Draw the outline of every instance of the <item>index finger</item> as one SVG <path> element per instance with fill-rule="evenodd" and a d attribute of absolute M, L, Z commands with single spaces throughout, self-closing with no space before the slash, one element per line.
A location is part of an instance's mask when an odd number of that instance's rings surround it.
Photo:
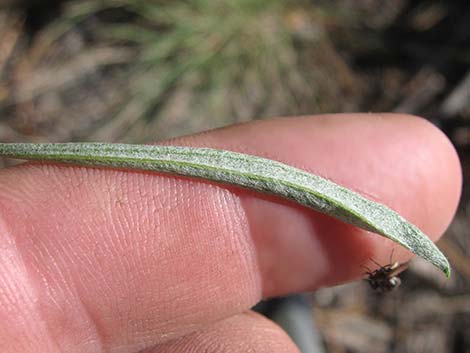
<path fill-rule="evenodd" d="M 377 261 L 388 260 L 391 243 L 379 237 L 293 204 L 240 189 L 177 177 L 149 173 L 37 164 L 27 164 L 0 172 L 0 199 L 2 256 L 0 262 L 1 281 L 0 316 L 16 325 L 0 326 L 0 337 L 24 337 L 23 344 L 35 342 L 40 336 L 46 352 L 55 344 L 63 351 L 67 347 L 85 344 L 140 349 L 198 329 L 208 323 L 245 310 L 265 296 L 273 296 L 296 291 L 309 290 L 358 277 L 362 271 L 361 266 L 372 254 Z M 453 215 L 460 191 L 460 169 L 454 150 L 442 134 L 428 123 L 413 117 L 357 115 L 272 120 L 231 127 L 173 141 L 177 144 L 223 148 L 272 158 L 321 175 L 388 205 L 416 224 L 434 239 L 442 233 Z M 397 257 L 410 256 L 402 252 Z M 37 342 L 31 345 L 37 352 Z M 439 203 L 433 201 L 439 194 Z"/>

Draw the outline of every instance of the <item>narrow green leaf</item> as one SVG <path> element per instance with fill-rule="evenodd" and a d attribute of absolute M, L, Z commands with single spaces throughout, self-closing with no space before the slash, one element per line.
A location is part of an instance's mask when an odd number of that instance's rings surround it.
<path fill-rule="evenodd" d="M 217 149 L 168 146 L 137 145 L 95 143 L 31 144 L 8 144 L 0 143 L 0 156 L 30 160 L 49 161 L 79 165 L 97 166 L 146 170 L 198 178 L 243 187 L 248 189 L 283 197 L 369 231 L 385 236 L 432 263 L 443 271 L 446 275 L 450 277 L 450 267 L 446 258 L 429 238 L 425 234 L 394 211 L 384 205 L 372 201 L 346 188 L 318 176 L 279 162 L 255 156 Z"/>

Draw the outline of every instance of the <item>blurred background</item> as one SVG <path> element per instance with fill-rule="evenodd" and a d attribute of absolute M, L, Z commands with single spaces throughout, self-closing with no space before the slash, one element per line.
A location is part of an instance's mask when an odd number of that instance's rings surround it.
<path fill-rule="evenodd" d="M 468 181 L 470 177 L 470 1 L 358 0 L 316 1 L 263 0 L 202 0 L 182 1 L 160 0 L 49 0 L 0 0 L 0 142 L 101 141 L 143 143 L 251 120 L 287 115 L 364 111 L 404 112 L 426 117 L 446 133 L 459 151 L 464 171 L 464 190 L 458 214 L 439 246 L 450 259 L 454 270 L 452 278 L 447 280 L 426 263 L 416 259 L 402 276 L 403 283 L 399 290 L 382 296 L 372 293 L 366 283 L 355 283 L 318 291 L 305 298 L 314 307 L 307 314 L 314 319 L 320 344 L 327 353 L 353 352 L 470 352 L 470 193 Z"/>

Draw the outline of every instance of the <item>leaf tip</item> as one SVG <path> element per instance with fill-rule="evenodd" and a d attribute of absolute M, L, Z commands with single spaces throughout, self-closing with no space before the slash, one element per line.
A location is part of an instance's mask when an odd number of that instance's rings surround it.
<path fill-rule="evenodd" d="M 448 279 L 449 278 L 451 277 L 451 268 L 448 262 L 447 265 L 444 269 L 443 268 L 444 273 Z"/>
<path fill-rule="evenodd" d="M 439 260 L 439 261 L 434 262 L 435 265 L 440 269 L 441 269 L 447 278 L 450 278 L 451 274 L 451 267 L 447 258 L 443 255 L 442 256 Z"/>

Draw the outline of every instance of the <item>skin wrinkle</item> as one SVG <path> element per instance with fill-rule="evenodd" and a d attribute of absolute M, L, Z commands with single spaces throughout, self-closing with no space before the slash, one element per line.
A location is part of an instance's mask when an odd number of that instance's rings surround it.
<path fill-rule="evenodd" d="M 85 304 L 80 300 L 80 296 L 78 288 L 80 287 L 69 274 L 64 274 L 62 268 L 55 260 L 52 264 L 55 271 L 49 266 L 49 272 L 54 272 L 54 278 L 49 279 L 43 276 L 42 294 L 49 299 L 42 302 L 46 303 L 53 302 L 56 304 L 57 317 L 62 318 L 56 322 L 50 320 L 44 322 L 50 322 L 49 329 L 50 337 L 67 337 L 66 333 L 61 335 L 56 332 L 60 332 L 69 325 L 66 324 L 70 322 L 69 318 L 74 317 L 76 322 L 87 322 L 88 332 L 91 328 L 91 335 L 95 337 L 95 341 L 101 344 L 100 337 L 100 330 L 97 322 Z M 47 247 L 42 248 L 48 254 L 43 254 L 42 258 L 54 259 L 54 257 Z M 61 343 L 56 342 L 57 346 L 60 347 L 60 351 L 67 350 L 68 342 Z M 71 263 L 75 259 L 71 256 L 62 259 L 62 261 Z M 67 314 L 63 311 L 68 311 L 69 308 L 74 308 L 73 312 Z M 53 293 L 55 287 L 63 289 L 59 292 Z M 59 293 L 63 302 L 57 301 L 58 293 Z M 87 275 L 90 276 L 97 275 L 90 271 Z M 72 279 L 72 286 L 67 285 L 70 279 Z M 38 276 L 42 274 L 42 270 L 37 270 Z M 49 316 L 51 307 L 47 306 Z M 67 251 L 61 251 L 64 255 L 68 253 Z M 69 301 L 68 298 L 73 298 L 75 301 Z M 56 283 L 61 283 L 61 285 L 51 285 Z M 77 302 L 82 305 L 76 306 Z M 52 243 L 49 248 L 54 247 Z M 36 264 L 40 261 L 38 257 Z M 78 312 L 82 315 L 77 315 Z"/>
<path fill-rule="evenodd" d="M 127 237 L 116 236 L 114 235 L 125 234 L 133 225 L 137 226 L 138 233 L 144 234 L 141 230 L 141 226 L 148 226 L 148 220 L 139 216 L 142 212 L 126 212 L 128 205 L 124 204 L 117 208 L 112 206 L 119 200 L 122 194 L 126 194 L 125 189 L 122 184 L 127 184 L 130 188 L 129 193 L 139 193 L 142 188 L 140 182 L 137 183 L 129 182 L 128 173 L 123 172 L 119 172 L 115 179 L 122 180 L 118 187 L 112 188 L 105 193 L 109 196 L 109 205 L 104 209 L 109 209 L 109 215 L 105 218 L 113 220 L 111 229 L 107 238 L 110 242 L 109 253 L 120 254 L 124 253 L 133 245 Z M 119 258 L 124 269 L 123 273 L 127 276 L 122 284 L 131 283 L 135 283 L 132 279 L 133 258 L 124 256 Z M 144 236 L 142 241 L 146 241 L 148 237 Z M 141 250 L 137 246 L 136 250 Z M 139 207 L 137 204 L 135 207 Z"/>
<path fill-rule="evenodd" d="M 228 190 L 223 190 L 220 194 L 221 204 L 224 204 L 221 208 L 221 214 L 224 219 L 225 223 L 231 226 L 227 229 L 230 235 L 231 244 L 230 249 L 233 254 L 240 253 L 240 265 L 248 275 L 248 280 L 238 289 L 240 293 L 249 292 L 254 303 L 261 298 L 261 289 L 259 285 L 262 283 L 260 277 L 255 275 L 259 266 L 255 250 L 255 244 L 251 239 L 249 230 L 247 226 L 248 221 L 248 217 L 240 201 L 239 197 Z M 241 236 L 236 233 L 241 231 L 247 236 Z M 232 207 L 234 203 L 238 207 Z"/>
<path fill-rule="evenodd" d="M 94 352 L 98 353 L 105 352 L 105 348 L 104 343 L 102 339 L 104 337 L 102 327 L 98 324 L 99 322 L 98 318 L 93 314 L 93 311 L 90 311 L 88 306 L 82 301 L 80 296 L 77 296 L 77 301 L 81 304 L 82 312 L 89 323 L 93 334 L 91 339 L 85 339 L 81 345 L 80 349 L 87 352 Z"/>
<path fill-rule="evenodd" d="M 298 349 L 284 331 L 281 330 L 277 325 L 258 314 L 251 312 L 244 312 L 233 317 L 225 319 L 211 325 L 206 329 L 200 330 L 185 337 L 178 338 L 160 346 L 147 349 L 139 353 L 178 353 L 203 352 L 208 353 L 231 352 L 245 352 L 262 353 L 266 352 L 289 353 L 299 353 Z M 238 337 L 244 337 L 244 340 L 239 340 Z"/>
<path fill-rule="evenodd" d="M 225 196 L 226 204 L 226 208 L 231 210 L 233 215 L 232 219 L 235 226 L 231 228 L 231 233 L 235 242 L 234 253 L 236 249 L 246 249 L 241 255 L 242 263 L 245 266 L 250 277 L 248 283 L 254 284 L 251 289 L 253 298 L 262 298 L 262 288 L 261 290 L 262 279 L 259 273 L 259 259 L 255 250 L 256 246 L 251 237 L 245 237 L 235 233 L 238 230 L 245 234 L 252 234 L 249 229 L 249 219 L 244 207 L 241 199 L 236 194 L 229 192 L 222 194 Z M 230 203 L 227 199 L 233 202 L 239 203 L 241 207 L 230 207 Z M 243 289 L 249 292 L 250 288 L 247 286 Z M 252 260 L 250 264 L 250 259 Z"/>

